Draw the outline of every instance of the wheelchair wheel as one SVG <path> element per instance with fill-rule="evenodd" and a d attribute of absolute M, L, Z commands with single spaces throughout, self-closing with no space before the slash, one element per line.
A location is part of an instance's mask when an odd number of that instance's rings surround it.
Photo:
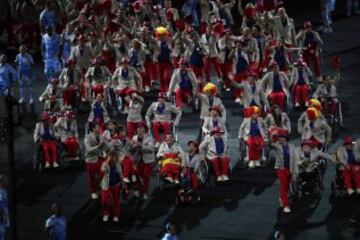
<path fill-rule="evenodd" d="M 247 162 L 245 161 L 247 148 L 246 145 L 245 141 L 241 139 L 240 141 L 239 150 L 240 161 L 240 165 L 242 168 L 246 168 L 247 166 Z"/>
<path fill-rule="evenodd" d="M 344 127 L 343 126 L 343 116 L 342 109 L 342 105 L 339 101 L 338 104 L 337 117 L 336 117 L 340 128 Z"/>
<path fill-rule="evenodd" d="M 206 184 L 208 182 L 209 176 L 209 167 L 207 162 L 206 161 L 202 161 L 200 164 L 199 171 L 199 180 L 200 180 L 202 184 Z"/>

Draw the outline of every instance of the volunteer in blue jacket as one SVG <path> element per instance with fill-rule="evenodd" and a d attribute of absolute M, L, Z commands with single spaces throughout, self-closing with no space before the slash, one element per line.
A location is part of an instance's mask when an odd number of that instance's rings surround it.
<path fill-rule="evenodd" d="M 7 56 L 3 54 L 3 55 L 0 56 L 0 95 L 6 95 L 4 96 L 12 95 L 12 88 L 13 82 L 17 80 L 17 72 L 12 66 L 7 63 Z"/>
<path fill-rule="evenodd" d="M 25 91 L 27 91 L 29 98 L 29 104 L 33 104 L 34 103 L 33 96 L 33 74 L 32 67 L 34 63 L 34 61 L 32 57 L 28 52 L 27 54 L 27 49 L 26 45 L 21 45 L 19 49 L 19 53 L 16 57 L 15 61 L 18 66 L 18 77 L 20 88 L 20 98 L 19 103 L 22 104 L 25 102 Z"/>
<path fill-rule="evenodd" d="M 60 54 L 60 36 L 56 33 L 54 33 L 54 29 L 50 26 L 49 25 L 46 29 L 46 33 L 42 36 L 42 52 L 44 64 L 44 73 L 47 78 L 48 82 L 50 78 L 55 76 L 59 76 L 59 75 L 61 71 L 61 63 L 59 58 Z"/>

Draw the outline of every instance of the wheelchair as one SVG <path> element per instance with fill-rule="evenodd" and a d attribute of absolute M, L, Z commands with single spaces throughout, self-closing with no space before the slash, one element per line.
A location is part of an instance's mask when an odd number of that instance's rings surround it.
<path fill-rule="evenodd" d="M 311 171 L 306 171 L 303 169 L 298 175 L 294 175 L 291 184 L 291 191 L 293 196 L 299 199 L 305 197 L 313 196 L 320 197 L 323 189 L 323 174 L 324 168 L 323 164 L 325 163 L 316 163 Z"/>
<path fill-rule="evenodd" d="M 58 150 L 60 158 L 60 160 L 63 166 L 69 166 L 75 164 L 81 166 L 82 166 L 84 161 L 83 157 L 80 143 L 78 141 L 75 137 L 71 137 L 67 139 L 66 140 L 66 141 L 70 141 L 74 143 L 72 144 L 76 144 L 76 149 L 75 153 L 71 153 L 66 149 L 66 145 L 63 143 L 59 143 L 58 146 Z"/>
<path fill-rule="evenodd" d="M 178 188 L 176 197 L 175 201 L 175 205 L 178 206 L 183 206 L 187 205 L 194 206 L 200 202 L 200 197 L 198 192 L 191 188 L 191 180 L 189 177 L 181 176 L 180 181 L 179 187 Z"/>
<path fill-rule="evenodd" d="M 291 98 L 291 96 L 287 96 L 287 94 L 285 98 L 284 108 L 284 112 L 288 113 L 288 115 L 291 111 L 293 107 L 293 102 Z M 269 96 L 266 96 L 268 101 L 270 105 L 270 108 L 273 104 L 269 98 Z M 270 109 L 265 108 L 265 111 L 263 112 L 269 112 Z"/>
<path fill-rule="evenodd" d="M 209 159 L 205 159 L 207 160 L 201 162 L 200 165 L 198 176 L 200 184 L 204 186 L 211 187 L 216 186 L 217 184 L 216 178 L 211 161 Z M 231 181 L 232 169 L 232 165 L 230 160 L 229 165 L 229 167 L 228 174 Z"/>
<path fill-rule="evenodd" d="M 247 146 L 246 142 L 242 139 L 240 139 L 239 147 L 240 163 L 240 167 L 244 168 L 248 168 L 249 159 L 248 161 L 246 158 L 248 149 Z M 264 145 L 264 146 L 262 149 L 262 151 L 260 161 L 261 166 L 270 166 L 271 164 L 271 160 L 275 159 L 269 157 L 274 155 L 274 154 L 268 146 Z"/>
<path fill-rule="evenodd" d="M 327 123 L 328 123 L 328 125 L 334 129 L 341 129 L 343 126 L 343 119 L 342 106 L 341 102 L 337 100 L 336 111 L 335 115 L 333 114 L 332 109 L 332 104 L 334 100 L 334 98 L 330 97 L 324 97 L 321 102 L 322 102 L 323 106 L 323 113 Z"/>
<path fill-rule="evenodd" d="M 347 192 L 345 184 L 344 178 L 341 171 L 341 164 L 338 163 L 336 166 L 336 173 L 331 183 L 331 196 L 334 197 L 342 197 L 346 196 Z"/>
<path fill-rule="evenodd" d="M 39 172 L 40 173 L 44 172 L 45 168 L 45 156 L 44 150 L 42 146 L 42 144 L 37 144 L 36 152 L 34 156 L 33 155 L 33 160 L 32 165 L 34 170 Z M 61 145 L 57 140 L 57 145 L 59 165 L 61 165 L 61 161 L 59 151 Z"/>
<path fill-rule="evenodd" d="M 199 101 L 197 97 L 192 94 L 191 95 L 190 99 L 188 99 L 188 107 L 185 103 L 184 98 L 183 100 L 182 109 L 183 113 L 188 114 L 199 112 Z M 176 99 L 175 92 L 173 92 L 170 97 L 170 102 L 175 106 L 177 106 L 176 101 Z"/>

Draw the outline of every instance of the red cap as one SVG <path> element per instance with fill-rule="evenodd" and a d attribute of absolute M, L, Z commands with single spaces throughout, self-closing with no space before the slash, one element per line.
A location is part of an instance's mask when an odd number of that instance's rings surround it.
<path fill-rule="evenodd" d="M 98 65 L 97 66 L 101 64 L 102 60 L 101 58 L 97 57 L 98 58 L 93 58 L 92 60 L 92 64 L 94 65 Z"/>
<path fill-rule="evenodd" d="M 210 108 L 209 107 L 209 111 L 216 111 L 219 115 L 220 117 L 222 114 L 221 110 L 219 106 L 214 106 Z"/>
<path fill-rule="evenodd" d="M 132 4 L 132 5 L 135 13 L 139 13 L 141 11 L 142 3 L 140 0 L 136 1 Z"/>
<path fill-rule="evenodd" d="M 311 147 L 313 147 L 313 144 L 311 140 L 307 139 L 308 140 L 303 140 L 301 144 L 301 146 L 307 145 Z"/>
<path fill-rule="evenodd" d="M 58 84 L 59 82 L 59 78 L 55 77 L 53 77 L 50 79 L 50 83 L 54 85 Z"/>
<path fill-rule="evenodd" d="M 122 58 L 120 63 L 123 64 L 129 64 L 130 62 L 130 60 L 126 57 L 124 57 Z"/>
<path fill-rule="evenodd" d="M 255 6 L 251 4 L 252 5 L 248 5 L 246 8 L 245 6 L 244 13 L 246 17 L 251 19 L 255 17 L 257 13 L 257 10 Z"/>
<path fill-rule="evenodd" d="M 75 118 L 75 112 L 73 111 L 69 111 L 71 110 L 65 112 L 65 116 L 68 118 Z"/>
<path fill-rule="evenodd" d="M 163 98 L 161 99 L 166 99 L 167 97 L 166 98 L 166 93 L 164 92 L 159 92 L 158 97 L 158 99 Z"/>
<path fill-rule="evenodd" d="M 274 61 L 270 64 L 270 68 L 272 68 L 279 65 L 278 64 L 276 61 Z"/>
<path fill-rule="evenodd" d="M 353 145 L 354 144 L 353 139 L 351 136 L 346 136 L 344 137 L 344 141 L 343 145 Z"/>
<path fill-rule="evenodd" d="M 311 29 L 312 27 L 312 25 L 310 21 L 305 21 L 303 25 L 303 28 L 306 29 Z"/>
<path fill-rule="evenodd" d="M 43 112 L 41 115 L 41 119 L 42 121 L 46 121 L 50 120 L 50 116 L 47 112 Z"/>

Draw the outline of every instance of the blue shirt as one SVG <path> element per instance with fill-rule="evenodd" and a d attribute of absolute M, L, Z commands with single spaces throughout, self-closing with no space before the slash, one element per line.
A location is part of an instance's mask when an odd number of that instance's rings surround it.
<path fill-rule="evenodd" d="M 299 85 L 303 85 L 305 84 L 304 73 L 303 69 L 298 69 L 298 76 L 299 78 L 297 84 Z"/>
<path fill-rule="evenodd" d="M 355 155 L 353 151 L 354 150 L 346 150 L 347 152 L 348 158 L 347 160 L 348 164 L 355 164 L 356 162 Z"/>
<path fill-rule="evenodd" d="M 248 68 L 248 64 L 245 58 L 242 56 L 241 51 L 238 54 L 238 59 L 236 67 L 236 73 L 240 73 L 245 72 Z"/>
<path fill-rule="evenodd" d="M 9 64 L 5 64 L 0 66 L 0 89 L 6 89 L 11 90 L 13 81 L 17 80 L 17 73 L 15 69 L 10 65 Z"/>
<path fill-rule="evenodd" d="M 100 102 L 96 102 L 94 106 L 94 119 L 103 119 L 103 109 Z"/>
<path fill-rule="evenodd" d="M 21 54 L 20 53 L 16 56 L 15 61 L 18 65 L 18 70 L 19 74 L 25 75 L 27 76 L 31 75 L 31 66 L 34 62 L 32 57 L 29 53 Z"/>
<path fill-rule="evenodd" d="M 162 105 L 159 104 L 157 108 L 157 111 L 161 114 L 163 114 L 165 110 L 165 105 L 166 104 Z"/>
<path fill-rule="evenodd" d="M 280 77 L 279 74 L 274 74 L 273 77 L 273 91 L 276 92 L 280 92 L 284 89 L 282 89 L 282 85 L 280 81 Z"/>
<path fill-rule="evenodd" d="M 54 215 L 52 216 L 46 220 L 46 224 L 45 225 L 46 229 L 50 229 L 50 235 L 52 240 L 66 240 L 66 220 L 64 216 L 57 217 Z"/>
<path fill-rule="evenodd" d="M 46 140 L 53 140 L 53 136 L 51 135 L 49 126 L 44 126 L 44 132 L 42 136 L 43 139 Z"/>
<path fill-rule="evenodd" d="M 130 61 L 131 65 L 132 66 L 136 68 L 137 66 L 138 68 L 138 53 L 135 51 L 133 51 L 132 54 Z"/>
<path fill-rule="evenodd" d="M 180 85 L 180 89 L 187 91 L 191 90 L 192 88 L 192 84 L 190 78 L 189 80 L 188 73 L 186 71 L 184 72 L 181 71 L 180 74 L 181 80 Z"/>
<path fill-rule="evenodd" d="M 288 145 L 284 145 L 283 148 L 283 153 L 284 163 L 284 167 L 288 169 L 290 168 L 290 152 L 289 147 Z"/>
<path fill-rule="evenodd" d="M 171 235 L 170 233 L 166 233 L 162 239 L 163 240 L 178 240 L 178 237 L 175 235 Z"/>
<path fill-rule="evenodd" d="M 111 165 L 109 165 L 110 169 L 109 180 L 109 186 L 111 187 L 116 185 L 120 183 L 120 177 L 119 173 L 115 164 Z"/>
<path fill-rule="evenodd" d="M 121 73 L 122 76 L 125 80 L 128 79 L 129 71 L 124 69 L 123 69 Z"/>
<path fill-rule="evenodd" d="M 217 127 L 219 124 L 218 120 L 213 120 L 213 127 Z"/>
<path fill-rule="evenodd" d="M 158 62 L 161 63 L 170 63 L 170 56 L 171 52 L 168 45 L 166 41 L 162 41 L 160 45 L 160 53 L 158 57 Z"/>
<path fill-rule="evenodd" d="M 215 138 L 215 142 L 216 150 L 217 155 L 222 155 L 224 152 L 224 142 L 222 138 Z"/>
<path fill-rule="evenodd" d="M 196 42 L 194 46 L 194 49 L 190 57 L 190 64 L 194 65 L 198 67 L 203 67 L 204 65 L 200 46 L 198 42 Z"/>
<path fill-rule="evenodd" d="M 258 121 L 254 120 L 256 121 L 251 121 L 250 131 L 250 135 L 253 136 L 259 136 L 261 135 L 260 130 L 258 125 Z"/>
<path fill-rule="evenodd" d="M 185 1 L 184 6 L 183 4 L 182 10 L 184 17 L 189 16 L 187 15 L 192 15 L 193 19 L 193 23 L 191 24 L 195 27 L 198 27 L 199 25 L 199 20 L 197 12 L 197 0 L 194 0 L 190 1 Z"/>
<path fill-rule="evenodd" d="M 0 187 L 0 208 L 4 215 L 4 219 L 1 219 L 0 217 L 1 222 L 0 220 L 0 227 L 9 227 L 9 206 L 7 194 L 6 190 Z"/>
<path fill-rule="evenodd" d="M 58 58 L 58 55 L 60 51 L 60 37 L 58 34 L 54 33 L 51 36 L 47 34 L 44 34 L 42 37 L 42 44 L 43 56 L 45 60 L 47 59 L 51 59 Z"/>

